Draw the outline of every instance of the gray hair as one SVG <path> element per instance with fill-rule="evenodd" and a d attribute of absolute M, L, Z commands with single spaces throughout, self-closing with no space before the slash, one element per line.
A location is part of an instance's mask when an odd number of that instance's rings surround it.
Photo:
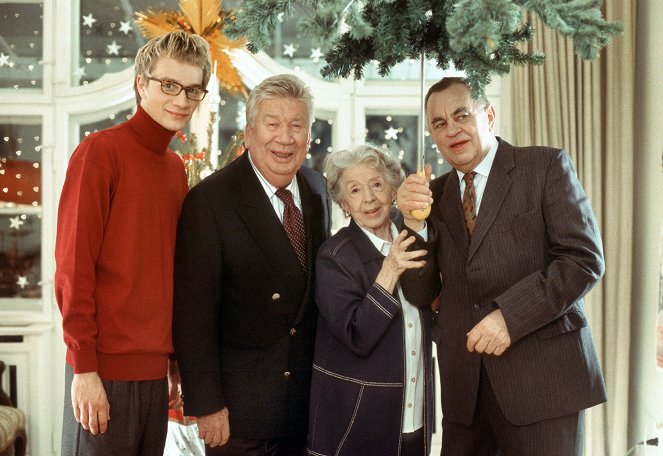
<path fill-rule="evenodd" d="M 283 98 L 290 98 L 302 101 L 306 104 L 309 126 L 313 123 L 313 113 L 314 107 L 313 100 L 313 96 L 308 86 L 299 77 L 289 74 L 279 74 L 267 78 L 251 90 L 246 105 L 246 120 L 248 125 L 253 125 L 259 104 L 266 99 Z"/>
<path fill-rule="evenodd" d="M 405 177 L 403 170 L 399 161 L 393 157 L 388 149 L 379 148 L 371 144 L 365 144 L 350 149 L 338 151 L 328 155 L 325 159 L 323 166 L 325 175 L 327 179 L 328 190 L 333 201 L 340 204 L 343 194 L 342 178 L 345 170 L 352 166 L 359 164 L 366 165 L 377 170 L 382 176 L 395 193 L 403 181 Z"/>

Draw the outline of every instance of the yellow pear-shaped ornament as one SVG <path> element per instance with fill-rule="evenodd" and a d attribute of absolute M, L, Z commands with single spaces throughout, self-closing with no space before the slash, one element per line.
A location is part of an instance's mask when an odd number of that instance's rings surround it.
<path fill-rule="evenodd" d="M 411 215 L 418 220 L 424 220 L 430 215 L 431 209 L 431 205 L 429 205 L 425 208 L 421 209 L 415 209 L 411 211 Z M 423 163 L 423 160 L 419 159 L 420 163 L 417 170 L 417 175 L 425 177 L 425 171 Z"/>

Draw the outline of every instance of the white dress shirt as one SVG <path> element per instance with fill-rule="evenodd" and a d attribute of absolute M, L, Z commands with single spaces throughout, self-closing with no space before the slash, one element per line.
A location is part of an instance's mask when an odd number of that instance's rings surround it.
<path fill-rule="evenodd" d="M 474 178 L 474 184 L 476 197 L 475 200 L 475 212 L 478 217 L 481 202 L 491 168 L 495 158 L 498 146 L 498 142 L 496 140 L 495 142 L 484 159 L 472 170 L 477 173 Z M 465 174 L 460 171 L 456 170 L 458 176 L 460 181 L 460 188 L 461 202 L 462 200 L 466 184 L 463 178 Z"/>
<path fill-rule="evenodd" d="M 262 185 L 264 190 L 282 224 L 283 222 L 284 210 L 285 206 L 283 201 L 279 197 L 275 195 L 277 188 L 269 183 L 256 167 L 252 161 L 250 151 L 248 151 L 250 163 L 253 169 Z M 293 197 L 293 201 L 300 211 L 302 211 L 301 199 L 296 177 L 294 177 L 290 183 L 284 188 L 291 192 Z"/>

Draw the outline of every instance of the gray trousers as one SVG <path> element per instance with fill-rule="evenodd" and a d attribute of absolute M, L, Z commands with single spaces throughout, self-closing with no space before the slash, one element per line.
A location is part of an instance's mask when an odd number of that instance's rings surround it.
<path fill-rule="evenodd" d="M 168 386 L 166 378 L 150 381 L 110 381 L 102 380 L 110 406 L 110 419 L 106 433 L 94 435 L 84 429 L 75 419 L 71 403 L 71 388 L 73 377 L 73 368 L 67 364 L 65 374 L 65 391 L 61 456 L 162 456 L 167 434 L 168 410 Z"/>

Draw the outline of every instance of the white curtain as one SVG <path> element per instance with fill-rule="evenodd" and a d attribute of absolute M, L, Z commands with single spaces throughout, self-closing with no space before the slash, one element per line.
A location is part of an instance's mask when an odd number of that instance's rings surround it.
<path fill-rule="evenodd" d="M 623 35 L 611 41 L 597 60 L 590 63 L 581 61 L 574 54 L 572 41 L 543 26 L 537 16 L 527 18 L 536 28 L 536 36 L 528 45 L 528 50 L 540 50 L 546 53 L 545 65 L 517 67 L 512 70 L 513 116 L 513 142 L 518 145 L 546 145 L 566 148 L 573 159 L 580 179 L 589 196 L 602 232 L 607 274 L 586 299 L 587 311 L 607 384 L 609 400 L 606 404 L 590 409 L 586 415 L 585 452 L 587 456 L 621 456 L 627 451 L 631 299 L 633 215 L 633 126 L 635 67 L 635 0 L 605 3 L 604 14 L 607 20 L 620 20 L 624 26 Z"/>

